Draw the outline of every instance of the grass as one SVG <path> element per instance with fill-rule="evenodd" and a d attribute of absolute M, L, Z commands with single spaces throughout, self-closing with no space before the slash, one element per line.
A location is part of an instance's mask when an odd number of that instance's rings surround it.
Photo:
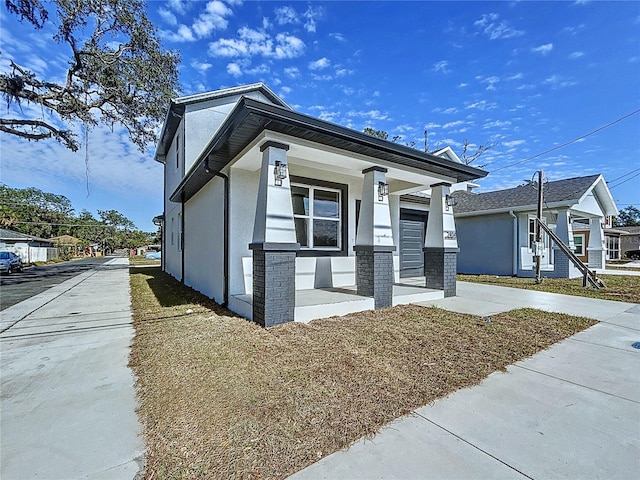
<path fill-rule="evenodd" d="M 463 281 L 487 284 L 555 293 L 634 303 L 640 303 L 640 276 L 620 275 L 598 275 L 605 282 L 606 288 L 598 290 L 591 287 L 582 287 L 582 279 L 554 279 L 544 278 L 542 284 L 536 284 L 534 278 L 526 278 L 483 275 L 457 275 L 458 280 Z"/>
<path fill-rule="evenodd" d="M 137 377 L 138 410 L 146 443 L 146 479 L 193 478 L 250 479 L 283 478 L 366 435 L 371 435 L 392 420 L 459 389 L 475 385 L 491 374 L 595 323 L 588 319 L 524 309 L 493 316 L 491 324 L 481 317 L 453 313 L 433 307 L 403 306 L 314 321 L 308 324 L 290 323 L 266 329 L 236 316 L 153 267 L 130 269 L 135 331 L 130 363 Z"/>
<path fill-rule="evenodd" d="M 161 259 L 148 259 L 144 256 L 130 256 L 129 261 L 130 265 L 135 266 L 149 266 L 147 265 L 160 266 L 161 264 Z"/>

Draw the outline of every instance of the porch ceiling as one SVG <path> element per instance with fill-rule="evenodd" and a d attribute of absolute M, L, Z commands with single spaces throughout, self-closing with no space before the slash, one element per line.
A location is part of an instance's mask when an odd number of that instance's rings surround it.
<path fill-rule="evenodd" d="M 287 156 L 289 164 L 304 166 L 318 170 L 356 177 L 361 177 L 363 170 L 370 167 L 372 163 L 387 168 L 387 180 L 390 186 L 390 192 L 396 194 L 403 194 L 423 190 L 433 184 L 443 182 L 456 183 L 456 178 L 449 176 L 437 175 L 410 167 L 399 168 L 396 164 L 323 145 L 313 142 L 269 131 L 264 131 L 242 152 L 230 166 L 250 171 L 257 171 L 261 166 L 262 154 L 260 150 L 260 145 L 269 140 L 289 145 Z"/>

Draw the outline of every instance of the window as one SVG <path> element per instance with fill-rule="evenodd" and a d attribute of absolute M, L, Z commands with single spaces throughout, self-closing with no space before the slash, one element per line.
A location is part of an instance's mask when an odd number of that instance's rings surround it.
<path fill-rule="evenodd" d="M 536 238 L 536 218 L 533 214 L 528 217 L 528 246 L 529 250 L 533 252 Z M 550 240 L 548 236 L 544 230 L 541 230 L 541 241 L 543 249 L 549 249 L 550 245 Z M 545 218 L 543 216 L 542 222 L 546 224 Z"/>
<path fill-rule="evenodd" d="M 574 253 L 578 256 L 584 256 L 585 254 L 585 235 L 583 234 L 577 234 L 573 236 L 574 246 Z"/>
<path fill-rule="evenodd" d="M 619 237 L 610 236 L 606 236 L 606 241 L 607 255 L 610 260 L 615 260 L 620 258 L 619 243 Z"/>
<path fill-rule="evenodd" d="M 346 255 L 347 242 L 347 209 L 346 200 L 348 196 L 346 185 L 300 177 L 291 176 L 291 191 L 296 237 L 296 241 L 300 244 L 301 248 L 297 255 L 303 256 Z"/>
<path fill-rule="evenodd" d="M 528 244 L 529 246 L 529 250 L 533 251 L 536 238 L 536 222 L 535 217 L 529 217 L 529 223 L 528 234 L 529 240 Z"/>
<path fill-rule="evenodd" d="M 180 165 L 180 156 L 181 148 L 180 135 L 179 133 L 176 137 L 176 169 L 179 169 Z"/>
<path fill-rule="evenodd" d="M 341 217 L 340 213 L 341 191 L 320 187 L 301 185 L 291 185 L 291 191 L 296 233 L 296 237 L 302 248 L 327 249 L 339 250 L 341 246 Z"/>

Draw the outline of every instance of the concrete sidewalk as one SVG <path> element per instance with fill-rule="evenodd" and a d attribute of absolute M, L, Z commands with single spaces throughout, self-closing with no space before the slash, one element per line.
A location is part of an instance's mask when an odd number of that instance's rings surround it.
<path fill-rule="evenodd" d="M 334 453 L 290 477 L 294 480 L 319 479 L 441 479 L 524 478 L 637 479 L 640 471 L 640 351 L 630 346 L 640 339 L 640 305 L 459 282 L 458 296 L 425 303 L 460 312 L 484 316 L 525 306 L 592 317 L 602 322 L 525 360 L 508 367 L 507 373 L 494 373 L 479 385 L 458 391 L 389 424 L 370 440 L 360 439 L 348 449 Z"/>
<path fill-rule="evenodd" d="M 1 312 L 0 333 L 1 391 L 0 438 L 0 476 L 3 480 L 36 478 L 55 479 L 132 479 L 140 470 L 144 449 L 143 440 L 137 436 L 140 429 L 135 412 L 136 404 L 133 375 L 128 366 L 129 348 L 134 333 L 131 320 L 128 258 L 115 258 L 97 268 L 81 274 Z"/>

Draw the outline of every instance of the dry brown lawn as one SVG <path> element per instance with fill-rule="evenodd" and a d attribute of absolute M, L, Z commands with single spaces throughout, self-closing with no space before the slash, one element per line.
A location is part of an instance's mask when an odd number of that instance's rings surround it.
<path fill-rule="evenodd" d="M 591 320 L 528 309 L 493 316 L 491 323 L 483 318 L 419 306 L 403 306 L 314 321 L 308 324 L 291 323 L 266 329 L 238 317 L 152 267 L 130 269 L 136 335 L 132 346 L 131 365 L 137 377 L 138 413 L 144 429 L 146 445 L 147 478 L 219 478 L 224 479 L 283 478 L 366 435 L 372 435 L 386 423 L 461 388 L 479 384 L 485 377 L 595 323 Z"/>

